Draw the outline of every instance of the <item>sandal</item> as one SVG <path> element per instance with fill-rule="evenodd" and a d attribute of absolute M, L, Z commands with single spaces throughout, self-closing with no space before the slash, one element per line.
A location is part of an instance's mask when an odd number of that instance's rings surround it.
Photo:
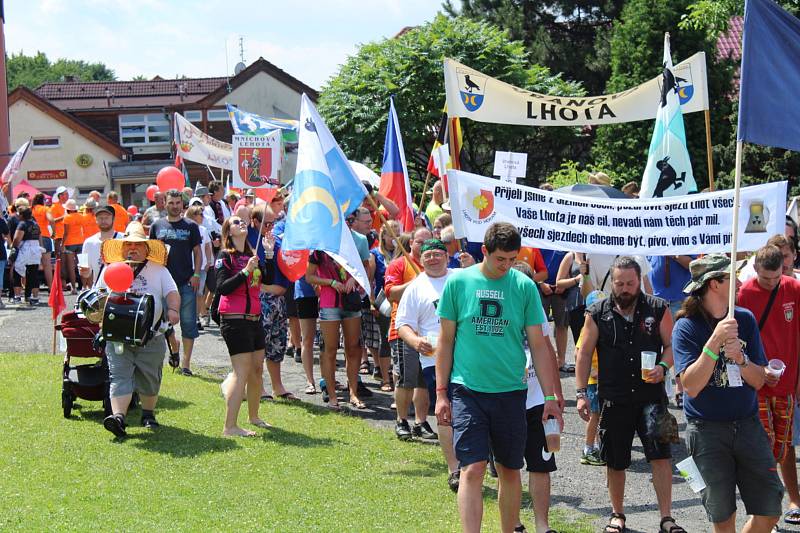
<path fill-rule="evenodd" d="M 800 509 L 796 508 L 790 508 L 784 513 L 783 518 L 785 523 L 795 525 L 800 525 Z"/>
<path fill-rule="evenodd" d="M 335 412 L 340 412 L 341 410 L 341 408 L 339 404 L 337 403 L 335 404 L 327 404 L 326 407 L 328 409 Z"/>
<path fill-rule="evenodd" d="M 260 396 L 260 400 L 263 401 L 270 401 L 274 400 L 274 397 L 272 395 L 268 394 L 263 394 Z"/>
<path fill-rule="evenodd" d="M 359 370 L 359 374 L 364 375 L 369 375 L 371 371 L 370 366 L 368 362 L 363 362 L 360 366 Z"/>
<path fill-rule="evenodd" d="M 661 519 L 660 524 L 660 533 L 686 533 L 686 530 L 677 524 L 675 520 L 670 516 L 666 516 Z M 675 524 L 667 528 L 664 527 L 664 523 L 671 522 Z"/>
<path fill-rule="evenodd" d="M 353 408 L 361 410 L 366 409 L 367 407 L 366 403 L 359 399 L 351 399 L 349 403 Z"/>
<path fill-rule="evenodd" d="M 604 533 L 623 533 L 628 531 L 625 525 L 626 517 L 624 513 L 620 513 L 612 512 L 610 516 L 608 524 L 604 527 Z M 622 525 L 614 524 L 611 521 L 616 519 L 622 521 Z M 662 521 L 663 524 L 663 518 Z"/>
<path fill-rule="evenodd" d="M 392 392 L 394 389 L 391 383 L 389 382 L 382 382 L 380 389 L 383 392 Z"/>
<path fill-rule="evenodd" d="M 293 393 L 289 392 L 285 392 L 285 393 L 277 395 L 280 398 L 285 401 L 300 401 Z"/>
<path fill-rule="evenodd" d="M 317 393 L 317 390 L 314 384 L 308 384 L 304 391 L 305 395 L 306 394 L 312 395 Z"/>

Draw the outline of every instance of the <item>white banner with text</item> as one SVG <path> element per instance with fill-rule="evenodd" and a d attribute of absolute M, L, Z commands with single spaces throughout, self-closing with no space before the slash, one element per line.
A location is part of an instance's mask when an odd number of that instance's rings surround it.
<path fill-rule="evenodd" d="M 196 162 L 201 164 L 220 168 L 232 171 L 233 153 L 233 148 L 231 144 L 220 141 L 205 133 L 179 114 L 175 112 L 175 140 L 178 153 L 186 160 Z"/>
<path fill-rule="evenodd" d="M 545 191 L 451 169 L 448 173 L 451 195 L 452 215 L 457 237 L 481 243 L 487 228 L 494 222 L 507 222 L 516 226 L 522 237 L 523 245 L 540 248 L 614 255 L 683 255 L 730 251 L 733 214 L 734 190 L 655 199 L 620 199 L 600 198 Z M 741 251 L 753 251 L 764 245 L 771 236 L 784 233 L 787 181 L 742 188 L 737 249 Z"/>

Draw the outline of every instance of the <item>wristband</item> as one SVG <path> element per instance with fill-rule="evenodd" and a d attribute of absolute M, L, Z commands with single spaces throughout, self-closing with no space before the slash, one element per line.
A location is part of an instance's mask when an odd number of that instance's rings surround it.
<path fill-rule="evenodd" d="M 329 281 L 331 281 L 330 286 L 331 288 L 335 288 L 336 284 L 336 280 L 332 279 Z"/>
<path fill-rule="evenodd" d="M 669 366 L 666 362 L 662 361 L 661 361 L 657 364 L 664 367 L 665 369 L 665 371 L 669 371 L 670 367 Z"/>
<path fill-rule="evenodd" d="M 557 397 L 553 395 L 547 395 L 549 396 L 544 396 L 544 400 L 547 401 L 557 401 Z"/>
<path fill-rule="evenodd" d="M 179 310 L 171 308 L 168 308 L 168 311 L 172 311 L 178 313 L 179 313 Z"/>
<path fill-rule="evenodd" d="M 576 393 L 582 393 L 586 394 L 587 393 L 587 389 L 585 386 L 584 388 L 580 388 L 576 389 Z"/>
<path fill-rule="evenodd" d="M 435 391 L 438 392 L 443 392 L 448 390 L 448 386 L 443 386 L 445 387 L 436 387 Z"/>
<path fill-rule="evenodd" d="M 704 346 L 703 349 L 703 353 L 709 356 L 712 360 L 717 361 L 720 357 L 706 346 Z"/>
<path fill-rule="evenodd" d="M 194 273 L 192 277 L 200 278 L 200 274 L 198 273 Z"/>

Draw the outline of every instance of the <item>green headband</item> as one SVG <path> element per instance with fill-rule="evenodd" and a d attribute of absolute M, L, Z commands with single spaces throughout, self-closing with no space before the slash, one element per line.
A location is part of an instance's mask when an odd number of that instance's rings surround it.
<path fill-rule="evenodd" d="M 441 240 L 437 239 L 429 239 L 424 242 L 422 246 L 421 251 L 423 253 L 430 250 L 440 250 L 446 252 L 447 248 Z"/>

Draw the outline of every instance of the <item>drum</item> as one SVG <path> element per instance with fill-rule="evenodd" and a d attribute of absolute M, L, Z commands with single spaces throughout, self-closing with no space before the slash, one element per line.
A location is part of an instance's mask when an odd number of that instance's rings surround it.
<path fill-rule="evenodd" d="M 102 322 L 105 304 L 108 293 L 105 289 L 91 288 L 83 291 L 79 294 L 76 300 L 75 308 L 81 312 L 86 318 L 90 322 L 94 324 L 99 324 Z"/>
<path fill-rule="evenodd" d="M 139 295 L 131 293 L 120 293 L 114 292 L 107 297 L 104 309 L 101 329 L 104 339 L 108 342 L 114 342 L 136 346 L 143 346 L 153 337 L 154 313 L 154 297 L 149 294 Z"/>

